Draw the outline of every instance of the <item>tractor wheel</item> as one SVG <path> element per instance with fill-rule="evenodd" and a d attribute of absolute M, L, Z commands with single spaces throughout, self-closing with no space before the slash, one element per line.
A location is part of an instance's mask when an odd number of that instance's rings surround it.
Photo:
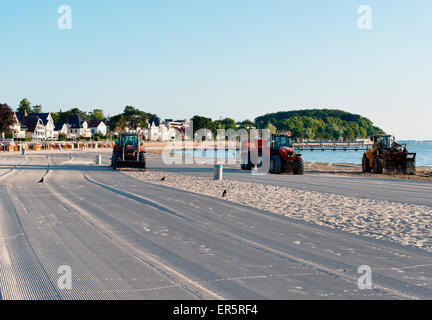
<path fill-rule="evenodd" d="M 382 159 L 376 158 L 373 161 L 373 163 L 372 170 L 374 174 L 382 174 L 383 172 L 383 163 Z"/>
<path fill-rule="evenodd" d="M 247 163 L 246 163 L 248 160 L 248 156 L 245 152 L 241 152 L 241 169 L 243 170 L 247 170 Z"/>
<path fill-rule="evenodd" d="M 362 171 L 365 172 L 371 172 L 371 169 L 369 160 L 365 154 L 362 159 Z"/>
<path fill-rule="evenodd" d="M 249 169 L 248 164 L 241 164 L 241 169 L 244 170 L 250 170 L 250 167 Z"/>
<path fill-rule="evenodd" d="M 146 160 L 145 155 L 144 153 L 140 153 L 139 156 L 139 162 L 142 169 L 145 169 L 146 167 Z"/>
<path fill-rule="evenodd" d="M 384 169 L 384 161 L 385 160 L 378 158 L 378 162 L 379 174 L 382 174 Z"/>
<path fill-rule="evenodd" d="M 293 174 L 298 175 L 303 175 L 304 173 L 304 161 L 302 157 L 299 157 L 297 162 L 297 166 L 294 170 L 293 168 Z"/>
<path fill-rule="evenodd" d="M 250 170 L 252 169 L 252 165 L 250 155 L 250 153 L 247 158 L 247 162 L 248 163 L 241 163 L 241 169 L 244 170 Z M 243 154 L 242 160 L 243 161 L 241 162 L 246 161 L 246 158 Z"/>
<path fill-rule="evenodd" d="M 251 156 L 249 152 L 248 157 L 248 163 L 246 165 L 246 170 L 252 170 L 253 164 L 252 166 Z"/>
<path fill-rule="evenodd" d="M 270 173 L 279 174 L 281 173 L 282 169 L 282 161 L 281 157 L 277 155 L 272 155 L 270 161 Z"/>
<path fill-rule="evenodd" d="M 117 158 L 118 160 L 118 153 L 114 152 L 113 153 L 111 159 L 111 165 L 114 169 L 115 161 Z"/>
<path fill-rule="evenodd" d="M 145 162 L 146 161 L 145 156 L 145 154 L 144 153 L 140 153 L 139 156 L 139 162 Z"/>
<path fill-rule="evenodd" d="M 118 163 L 121 161 L 121 157 L 119 153 L 117 153 L 113 155 L 112 164 L 114 170 L 116 170 L 120 167 L 118 167 Z"/>

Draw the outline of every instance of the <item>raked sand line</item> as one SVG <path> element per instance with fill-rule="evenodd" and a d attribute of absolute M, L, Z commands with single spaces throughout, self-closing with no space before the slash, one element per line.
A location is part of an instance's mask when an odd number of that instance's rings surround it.
<path fill-rule="evenodd" d="M 200 194 L 221 198 L 223 190 L 227 190 L 226 200 L 283 215 L 296 219 L 353 233 L 378 239 L 387 239 L 405 245 L 410 245 L 422 248 L 432 252 L 432 232 L 431 228 L 432 216 L 432 208 L 427 206 L 343 196 L 335 194 L 298 190 L 285 187 L 237 181 L 233 180 L 217 181 L 207 178 L 160 171 L 138 172 L 124 172 L 124 173 L 140 180 Z M 166 175 L 166 179 L 163 183 L 159 179 Z"/>

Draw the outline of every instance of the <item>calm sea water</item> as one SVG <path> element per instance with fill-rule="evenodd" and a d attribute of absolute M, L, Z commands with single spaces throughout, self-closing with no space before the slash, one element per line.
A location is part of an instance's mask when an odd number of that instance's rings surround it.
<path fill-rule="evenodd" d="M 317 151 L 303 150 L 302 152 L 305 161 L 310 162 L 346 163 L 359 164 L 361 163 L 361 159 L 363 155 L 364 150 L 356 151 Z M 417 153 L 416 160 L 417 166 L 432 166 L 432 142 L 399 141 L 402 143 L 406 143 L 408 151 Z M 186 151 L 187 155 L 193 153 L 196 157 L 214 157 L 216 153 L 212 150 L 205 152 L 198 150 L 194 152 L 190 151 Z M 234 152 L 228 152 L 228 154 L 224 151 L 217 151 L 217 157 L 222 158 L 226 156 L 230 158 L 234 156 Z M 240 153 L 236 151 L 236 157 L 240 158 Z"/>

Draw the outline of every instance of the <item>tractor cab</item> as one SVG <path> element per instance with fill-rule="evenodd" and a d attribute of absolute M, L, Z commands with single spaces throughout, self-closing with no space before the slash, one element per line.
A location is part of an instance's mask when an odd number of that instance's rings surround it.
<path fill-rule="evenodd" d="M 129 134 L 123 134 L 121 135 L 120 144 L 122 145 L 129 146 L 127 145 L 137 146 L 138 144 L 138 135 L 136 134 L 131 134 L 127 133 Z"/>
<path fill-rule="evenodd" d="M 372 139 L 374 143 L 375 147 L 380 148 L 386 149 L 390 149 L 393 145 L 395 143 L 395 139 L 394 137 L 390 135 L 385 135 L 382 134 L 378 135 L 374 135 Z"/>
<path fill-rule="evenodd" d="M 292 145 L 291 138 L 287 135 L 277 134 L 273 134 L 271 138 L 272 149 L 273 148 L 288 147 L 292 147 Z"/>
<path fill-rule="evenodd" d="M 271 141 L 270 146 L 273 154 L 284 150 L 288 152 L 288 154 L 292 154 L 296 153 L 300 156 L 300 151 L 298 147 L 294 145 L 292 139 L 290 135 L 291 134 L 289 131 L 288 133 L 284 133 L 272 134 L 271 137 Z"/>

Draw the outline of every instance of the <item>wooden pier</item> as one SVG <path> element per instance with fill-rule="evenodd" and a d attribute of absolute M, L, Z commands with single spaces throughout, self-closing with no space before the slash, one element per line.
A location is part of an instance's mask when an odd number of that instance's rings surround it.
<path fill-rule="evenodd" d="M 305 150 L 314 151 L 362 151 L 366 150 L 372 146 L 373 142 L 371 141 L 309 141 L 307 142 L 303 142 L 293 143 L 294 147 L 296 147 L 301 151 Z"/>

